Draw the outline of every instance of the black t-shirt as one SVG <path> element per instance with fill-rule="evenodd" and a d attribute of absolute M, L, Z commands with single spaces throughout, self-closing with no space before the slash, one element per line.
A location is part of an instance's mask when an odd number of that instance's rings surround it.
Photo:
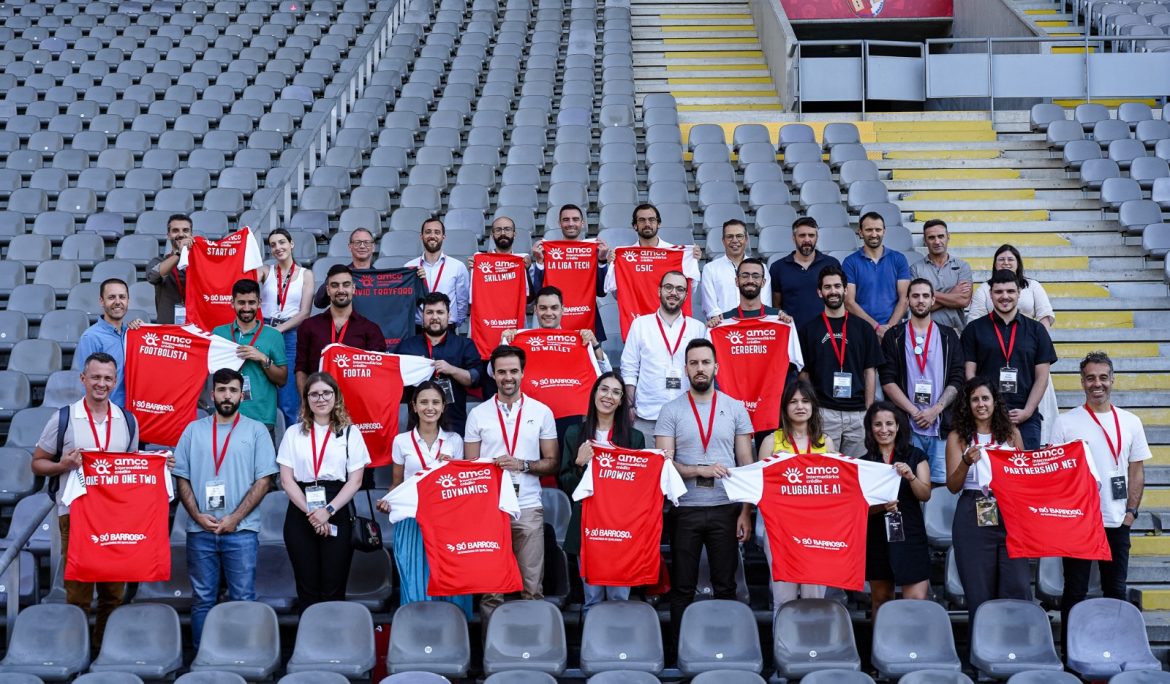
<path fill-rule="evenodd" d="M 844 368 L 839 362 L 825 325 L 825 318 L 818 316 L 804 325 L 799 332 L 802 353 L 805 364 L 804 369 L 808 374 L 822 408 L 846 411 L 865 411 L 865 370 L 878 368 L 884 362 L 876 332 L 865 322 L 855 316 L 828 319 L 838 350 L 842 345 L 842 326 L 845 325 L 844 344 Z M 834 398 L 834 374 L 842 371 L 851 373 L 851 392 L 849 398 Z"/>
<path fill-rule="evenodd" d="M 992 313 L 969 322 L 962 333 L 961 340 L 965 361 L 976 363 L 975 374 L 986 379 L 995 387 L 1000 387 L 1000 370 L 1008 365 L 1017 371 L 1016 391 L 1011 393 L 1001 393 L 1001 399 L 1007 409 L 1019 409 L 1024 407 L 1035 380 L 1035 365 L 1040 364 L 1053 364 L 1058 358 L 1047 329 L 1037 321 L 1017 313 L 1013 325 L 1017 324 L 1015 344 L 1011 344 L 1012 324 L 1005 326 L 998 314 Z M 1005 361 L 1004 350 L 1011 347 L 1010 361 Z M 996 333 L 996 327 L 1002 337 L 1003 348 Z"/>

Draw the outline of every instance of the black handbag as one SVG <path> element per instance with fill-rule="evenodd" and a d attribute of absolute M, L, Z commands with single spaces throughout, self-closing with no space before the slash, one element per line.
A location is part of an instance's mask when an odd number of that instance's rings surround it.
<path fill-rule="evenodd" d="M 379 525 L 375 519 L 358 515 L 356 507 L 352 499 L 348 505 L 348 509 L 351 522 L 351 547 L 357 551 L 370 552 L 380 551 L 383 547 L 382 533 Z M 374 509 L 368 488 L 365 492 L 372 517 Z M 348 463 L 348 440 L 350 427 L 346 429 L 346 454 Z"/>

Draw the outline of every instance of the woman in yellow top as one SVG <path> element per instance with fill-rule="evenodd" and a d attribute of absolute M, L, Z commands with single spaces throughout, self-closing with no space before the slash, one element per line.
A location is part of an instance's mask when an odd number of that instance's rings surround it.
<path fill-rule="evenodd" d="M 833 442 L 823 431 L 820 409 L 815 392 L 808 380 L 796 379 L 786 385 L 782 398 L 781 428 L 762 441 L 758 455 L 759 461 L 781 453 L 793 453 L 798 454 L 835 452 Z M 826 586 L 771 581 L 774 616 L 783 603 L 800 598 L 824 598 Z M 773 564 L 762 515 L 757 515 L 756 534 L 762 540 L 769 567 Z"/>

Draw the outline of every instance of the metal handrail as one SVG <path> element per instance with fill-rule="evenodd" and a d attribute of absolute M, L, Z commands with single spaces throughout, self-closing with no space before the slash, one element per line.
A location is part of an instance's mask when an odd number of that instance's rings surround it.
<path fill-rule="evenodd" d="M 345 85 L 332 97 L 333 103 L 322 119 L 306 130 L 310 131 L 307 142 L 290 162 L 282 163 L 284 174 L 275 186 L 264 188 L 254 195 L 252 206 L 249 211 L 258 214 L 260 219 L 254 229 L 265 232 L 288 222 L 292 214 L 293 195 L 303 192 L 311 175 L 326 152 L 354 101 L 360 97 L 390 43 L 391 39 L 405 16 L 409 0 L 395 0 L 387 15 L 373 32 L 363 32 L 364 36 L 373 33 L 376 37 L 357 54 L 358 59 L 347 76 L 335 77 L 327 89 L 340 82 Z M 256 195 L 262 196 L 260 201 L 256 201 Z M 305 118 L 309 117 L 313 112 L 307 112 Z"/>
<path fill-rule="evenodd" d="M 20 554 L 29 540 L 56 504 L 51 497 L 37 493 L 30 496 L 37 496 L 40 502 L 33 512 L 29 525 L 16 531 L 9 530 L 11 544 L 0 556 L 0 588 L 7 589 L 6 602 L 6 643 L 10 645 L 13 635 L 13 627 L 19 610 L 20 592 Z"/>

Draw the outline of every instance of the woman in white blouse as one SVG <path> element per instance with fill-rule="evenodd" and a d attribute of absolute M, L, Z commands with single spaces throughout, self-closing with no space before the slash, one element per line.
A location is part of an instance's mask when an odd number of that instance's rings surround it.
<path fill-rule="evenodd" d="M 282 487 L 290 501 L 284 524 L 284 539 L 293 569 L 300 611 L 317 602 L 344 600 L 353 552 L 351 544 L 352 510 L 348 505 L 362 484 L 365 466 L 371 461 L 362 433 L 353 425 L 335 380 L 328 373 L 312 373 L 304 385 L 304 408 L 299 422 L 286 430 L 277 457 Z"/>
<path fill-rule="evenodd" d="M 261 296 L 261 307 L 264 323 L 276 329 L 284 336 L 286 358 L 290 369 L 295 368 L 297 328 L 311 313 L 313 295 L 315 291 L 314 278 L 311 270 L 295 263 L 293 256 L 294 245 L 290 232 L 283 228 L 276 228 L 268 235 L 268 245 L 275 264 L 263 266 L 260 270 Z M 298 422 L 301 401 L 294 375 L 290 372 L 288 381 L 278 389 L 277 401 L 281 412 L 284 416 L 286 426 L 291 426 Z"/>
<path fill-rule="evenodd" d="M 1008 270 L 1016 273 L 1019 291 L 1018 311 L 1023 314 L 1039 322 L 1047 329 L 1051 329 L 1055 321 L 1055 314 L 1049 298 L 1042 284 L 1035 280 L 1024 275 L 1024 265 L 1019 251 L 1011 244 L 1003 244 L 995 253 L 993 260 L 993 270 Z M 1038 407 L 1042 420 L 1041 443 L 1048 444 L 1059 413 L 1059 408 L 1053 383 L 1051 378 Z M 973 296 L 969 307 L 968 320 L 973 320 L 988 314 L 993 309 L 988 283 L 982 283 Z"/>
<path fill-rule="evenodd" d="M 458 434 L 445 430 L 445 408 L 444 393 L 438 384 L 428 380 L 418 385 L 408 406 L 408 430 L 396 436 L 392 444 L 392 490 L 420 471 L 447 460 L 459 460 L 463 458 L 463 440 Z M 451 602 L 463 609 L 467 618 L 471 617 L 472 599 L 470 595 L 442 597 L 428 595 L 429 567 L 419 526 L 412 517 L 393 524 L 394 557 L 400 580 L 400 605 L 421 601 L 440 600 Z M 387 504 L 380 500 L 377 505 L 380 511 L 389 512 Z"/>

